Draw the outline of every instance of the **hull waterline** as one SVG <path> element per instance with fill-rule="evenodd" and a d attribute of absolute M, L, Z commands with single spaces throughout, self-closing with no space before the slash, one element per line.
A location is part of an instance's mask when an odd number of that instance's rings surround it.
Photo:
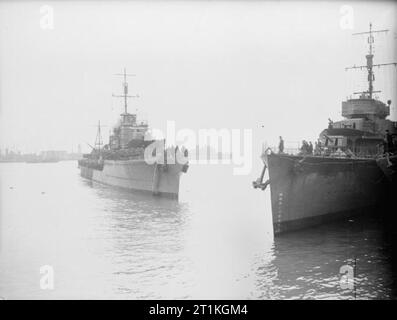
<path fill-rule="evenodd" d="M 180 176 L 182 172 L 186 171 L 186 166 L 177 163 L 164 165 L 156 164 L 149 165 L 143 160 L 105 160 L 102 170 L 80 165 L 80 173 L 82 177 L 100 183 L 129 190 L 138 191 L 152 194 L 158 196 L 163 196 L 177 199 L 179 194 L 179 188 Z"/>

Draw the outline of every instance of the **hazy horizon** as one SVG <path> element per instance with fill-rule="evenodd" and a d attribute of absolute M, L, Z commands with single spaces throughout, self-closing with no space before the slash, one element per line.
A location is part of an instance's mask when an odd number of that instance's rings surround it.
<path fill-rule="evenodd" d="M 132 2 L 19 2 L 1 1 L 0 6 L 0 148 L 18 149 L 24 152 L 36 152 L 49 149 L 76 150 L 79 143 L 88 152 L 87 142 L 94 141 L 98 119 L 104 126 L 104 141 L 108 140 L 108 133 L 123 110 L 122 101 L 111 97 L 112 93 L 121 94 L 121 79 L 113 74 L 121 72 L 124 67 L 136 76 L 130 79 L 130 94 L 139 94 L 141 98 L 129 100 L 130 112 L 137 110 L 139 116 L 148 120 L 151 127 L 165 130 L 166 120 L 176 121 L 177 129 L 188 128 L 196 131 L 203 128 L 253 129 L 254 151 L 259 150 L 263 141 L 275 145 L 280 134 L 287 141 L 315 140 L 330 118 L 334 120 L 340 119 L 341 102 L 354 91 L 366 90 L 366 71 L 344 71 L 347 66 L 365 64 L 367 45 L 365 36 L 352 37 L 352 33 L 366 31 L 371 21 L 374 29 L 391 29 L 388 33 L 375 37 L 375 63 L 396 62 L 396 4 L 392 2 L 267 2 L 240 2 L 236 1 L 188 2 L 170 1 Z M 383 90 L 379 97 L 383 101 L 392 99 L 393 119 L 397 121 L 396 67 L 375 68 L 375 90 Z M 341 28 L 342 5 L 352 6 L 354 16 L 354 29 Z M 53 29 L 42 29 L 43 5 L 50 5 L 53 10 Z"/>

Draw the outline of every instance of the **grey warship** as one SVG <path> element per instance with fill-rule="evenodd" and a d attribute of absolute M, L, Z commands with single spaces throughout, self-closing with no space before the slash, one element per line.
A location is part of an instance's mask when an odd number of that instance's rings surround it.
<path fill-rule="evenodd" d="M 264 163 L 264 167 L 260 178 L 253 182 L 254 188 L 264 189 L 270 185 L 273 228 L 275 235 L 312 226 L 342 217 L 346 217 L 371 211 L 381 203 L 390 186 L 384 174 L 379 165 L 379 159 L 383 158 L 384 135 L 386 130 L 393 134 L 397 133 L 397 123 L 387 119 L 390 113 L 390 99 L 387 104 L 375 98 L 374 93 L 379 92 L 374 90 L 374 67 L 382 67 L 388 65 L 396 65 L 396 63 L 389 63 L 373 64 L 373 51 L 374 35 L 388 30 L 373 30 L 370 23 L 369 32 L 357 33 L 368 35 L 369 50 L 366 56 L 366 65 L 360 66 L 354 66 L 346 69 L 366 69 L 368 76 L 368 90 L 354 93 L 359 96 L 342 102 L 342 115 L 345 119 L 335 122 L 330 122 L 328 127 L 320 133 L 317 147 L 312 154 L 287 155 L 282 152 L 276 153 L 272 150 L 266 150 L 261 157 Z M 266 168 L 270 178 L 263 183 Z"/>
<path fill-rule="evenodd" d="M 177 199 L 179 194 L 180 177 L 182 173 L 186 173 L 188 168 L 187 151 L 181 148 L 171 146 L 166 148 L 165 140 L 159 141 L 151 138 L 147 121 L 137 121 L 137 114 L 132 114 L 128 112 L 127 98 L 136 96 L 129 96 L 126 70 L 124 68 L 123 94 L 118 96 L 124 99 L 124 113 L 120 114 L 120 119 L 109 138 L 109 143 L 103 146 L 101 135 L 101 127 L 99 122 L 96 140 L 91 152 L 83 155 L 83 159 L 78 161 L 81 176 L 87 179 L 101 183 L 130 190 L 139 191 L 156 195 Z M 147 151 L 150 147 L 150 159 L 156 161 L 147 161 Z M 151 148 L 154 144 L 157 148 Z"/>

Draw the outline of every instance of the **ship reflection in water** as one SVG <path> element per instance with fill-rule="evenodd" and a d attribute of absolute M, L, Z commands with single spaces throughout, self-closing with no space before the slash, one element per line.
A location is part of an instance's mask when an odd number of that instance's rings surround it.
<path fill-rule="evenodd" d="M 261 293 L 260 298 L 275 299 L 389 299 L 394 297 L 392 286 L 393 277 L 391 271 L 391 261 L 389 252 L 384 243 L 379 221 L 369 217 L 360 217 L 356 219 L 343 221 L 284 235 L 283 237 L 276 238 L 270 254 L 273 258 L 268 264 L 258 262 L 258 278 L 267 279 L 263 281 L 259 280 L 257 290 Z M 349 272 L 352 276 L 349 280 Z"/>
<path fill-rule="evenodd" d="M 382 238 L 382 231 L 378 222 L 364 217 L 288 234 L 273 241 L 269 196 L 251 191 L 252 176 L 232 176 L 232 168 L 225 166 L 191 166 L 189 173 L 181 184 L 179 201 L 130 192 L 89 182 L 80 176 L 74 162 L 60 162 L 32 165 L 20 163 L 0 164 L 2 204 L 1 209 L 0 296 L 6 299 L 19 298 L 86 298 L 139 299 L 210 298 L 273 299 L 286 298 L 385 299 L 392 298 L 392 278 L 387 250 Z M 54 269 L 54 289 L 46 290 L 40 289 L 40 269 L 44 264 Z M 345 265 L 355 267 L 356 282 L 354 289 L 342 287 L 340 269 Z"/>

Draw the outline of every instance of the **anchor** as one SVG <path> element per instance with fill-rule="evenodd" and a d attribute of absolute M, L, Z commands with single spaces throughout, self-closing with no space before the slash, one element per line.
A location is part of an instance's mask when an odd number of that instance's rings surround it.
<path fill-rule="evenodd" d="M 262 191 L 265 190 L 270 183 L 270 179 L 269 179 L 264 182 L 263 181 L 264 176 L 267 168 L 266 159 L 266 154 L 269 149 L 269 147 L 262 155 L 261 157 L 264 163 L 264 168 L 263 166 L 262 172 L 260 176 L 257 180 L 253 181 L 252 184 L 254 189 L 261 189 Z"/>

